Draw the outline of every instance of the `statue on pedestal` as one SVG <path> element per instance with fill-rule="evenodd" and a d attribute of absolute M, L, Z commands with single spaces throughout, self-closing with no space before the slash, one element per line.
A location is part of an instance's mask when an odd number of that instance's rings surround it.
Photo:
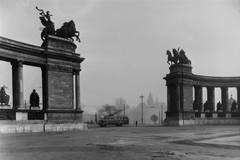
<path fill-rule="evenodd" d="M 8 87 L 4 86 L 2 88 L 1 86 L 0 95 L 0 100 L 1 106 L 6 105 L 8 106 L 9 104 L 8 105 L 9 101 L 9 97 L 10 99 L 9 95 L 6 94 L 5 88 L 6 88 Z"/>
<path fill-rule="evenodd" d="M 237 103 L 235 101 L 232 103 L 231 110 L 232 112 L 237 110 Z"/>
<path fill-rule="evenodd" d="M 204 111 L 210 111 L 209 102 L 207 100 L 204 104 Z"/>
<path fill-rule="evenodd" d="M 217 104 L 217 111 L 222 111 L 223 109 L 221 102 L 219 101 Z"/>

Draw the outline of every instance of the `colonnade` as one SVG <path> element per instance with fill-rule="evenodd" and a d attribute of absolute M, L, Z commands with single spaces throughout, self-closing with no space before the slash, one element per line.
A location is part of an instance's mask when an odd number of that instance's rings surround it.
<path fill-rule="evenodd" d="M 19 60 L 17 60 L 11 62 L 12 68 L 12 75 L 13 101 L 13 109 L 24 109 L 24 98 L 23 79 L 23 61 Z M 44 65 L 42 66 L 40 66 L 42 71 L 42 77 L 43 101 L 43 110 L 47 110 L 48 108 L 48 67 Z M 75 100 L 75 110 L 81 110 L 80 88 L 80 73 L 81 69 L 74 69 L 73 68 L 72 73 L 75 78 L 75 97 L 72 99 Z"/>
<path fill-rule="evenodd" d="M 48 35 L 50 36 L 42 43 L 41 47 L 20 42 L 6 38 L 0 36 L 0 60 L 10 62 L 12 67 L 12 87 L 13 109 L 7 108 L 8 109 L 1 108 L 0 113 L 2 116 L 0 119 L 5 120 L 15 120 L 19 121 L 24 120 L 46 120 L 49 122 L 53 123 L 61 121 L 65 124 L 65 121 L 70 122 L 82 122 L 82 115 L 80 95 L 80 78 L 81 64 L 85 59 L 75 52 L 77 47 L 73 42 L 66 39 Z M 24 103 L 24 84 L 23 69 L 24 65 L 37 67 L 41 69 L 42 79 L 42 100 L 43 106 L 42 110 L 26 110 Z"/>
<path fill-rule="evenodd" d="M 204 110 L 203 93 L 203 86 L 198 85 L 194 85 L 194 93 L 195 95 L 194 100 L 195 110 L 203 111 Z M 212 112 L 214 112 L 216 111 L 215 106 L 215 88 L 218 88 L 213 86 L 212 86 L 208 86 L 206 87 L 207 91 L 207 100 L 208 110 Z M 228 107 L 228 100 L 229 102 L 228 88 L 230 87 L 226 86 L 222 86 L 224 87 L 220 87 L 221 91 L 221 98 L 222 108 L 223 112 L 230 112 L 231 110 L 232 109 Z M 237 105 L 240 106 L 240 87 L 236 87 L 237 91 Z M 238 109 L 239 111 L 239 106 Z"/>

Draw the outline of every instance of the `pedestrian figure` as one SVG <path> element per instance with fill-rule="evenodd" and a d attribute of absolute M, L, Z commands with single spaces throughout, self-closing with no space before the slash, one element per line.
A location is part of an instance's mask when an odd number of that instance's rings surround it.
<path fill-rule="evenodd" d="M 136 126 L 138 125 L 138 121 L 135 122 Z"/>
<path fill-rule="evenodd" d="M 34 107 L 35 106 L 39 106 L 39 96 L 35 89 L 33 89 L 33 91 L 30 96 L 30 111 L 32 106 Z"/>

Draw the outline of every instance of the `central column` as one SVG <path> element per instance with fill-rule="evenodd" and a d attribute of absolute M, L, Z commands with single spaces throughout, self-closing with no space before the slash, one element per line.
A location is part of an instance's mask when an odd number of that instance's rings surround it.
<path fill-rule="evenodd" d="M 215 96 L 214 87 L 207 87 L 207 97 L 208 103 L 209 107 L 208 105 L 210 111 L 213 112 L 215 111 Z"/>

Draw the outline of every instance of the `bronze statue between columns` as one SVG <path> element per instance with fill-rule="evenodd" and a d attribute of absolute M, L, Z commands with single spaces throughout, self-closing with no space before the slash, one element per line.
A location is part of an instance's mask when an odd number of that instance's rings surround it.
<path fill-rule="evenodd" d="M 9 97 L 10 99 L 9 95 L 6 94 L 5 88 L 7 88 L 5 85 L 1 87 L 0 94 L 0 105 L 3 106 L 9 106 Z"/>

